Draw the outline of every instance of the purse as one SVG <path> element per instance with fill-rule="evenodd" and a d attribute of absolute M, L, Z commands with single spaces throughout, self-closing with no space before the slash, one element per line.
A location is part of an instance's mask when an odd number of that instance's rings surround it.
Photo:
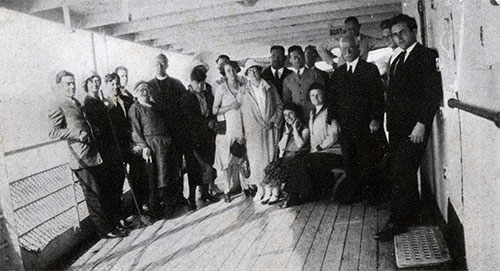
<path fill-rule="evenodd" d="M 226 132 L 226 120 L 222 120 L 224 121 L 216 121 L 215 125 L 215 129 L 214 129 L 217 135 L 218 134 L 224 135 Z"/>
<path fill-rule="evenodd" d="M 241 144 L 237 141 L 235 141 L 231 144 L 230 149 L 230 153 L 235 156 L 239 158 L 242 158 L 246 153 L 246 148 L 245 144 Z"/>

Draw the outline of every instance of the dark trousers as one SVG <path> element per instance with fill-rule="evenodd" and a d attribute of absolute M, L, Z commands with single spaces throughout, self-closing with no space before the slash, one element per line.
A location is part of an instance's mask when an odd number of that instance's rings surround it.
<path fill-rule="evenodd" d="M 133 191 L 139 205 L 140 206 L 149 202 L 149 185 L 145 162 L 141 155 L 135 154 L 130 154 L 127 158 L 127 162 L 129 165 L 129 169 L 128 178 L 131 188 Z"/>
<path fill-rule="evenodd" d="M 112 180 L 108 179 L 109 175 L 105 172 L 109 169 L 102 165 L 76 170 L 74 172 L 78 179 L 83 191 L 89 213 L 90 218 L 96 227 L 100 235 L 105 235 L 114 229 L 116 225 L 116 219 L 114 213 L 117 202 L 113 195 L 118 185 L 112 183 Z"/>
<path fill-rule="evenodd" d="M 418 188 L 418 181 L 417 174 L 426 146 L 428 138 L 428 133 L 424 138 L 423 143 L 416 144 L 410 141 L 407 134 L 399 135 L 395 133 L 390 133 L 390 140 L 389 153 L 390 157 L 389 172 L 389 179 L 392 184 L 391 209 L 390 221 L 400 226 L 405 227 L 418 224 L 418 216 L 420 209 L 420 200 Z"/>
<path fill-rule="evenodd" d="M 203 181 L 201 164 L 199 163 L 195 157 L 192 152 L 185 152 L 185 155 L 184 155 L 186 163 L 186 171 L 188 175 L 189 189 L 189 198 L 190 202 L 195 200 L 195 195 L 196 187 L 199 185 L 205 185 Z M 202 187 L 203 190 L 206 187 Z"/>
<path fill-rule="evenodd" d="M 374 134 L 369 133 L 369 131 L 361 132 L 352 132 L 346 129 L 340 134 L 340 140 L 343 157 L 344 168 L 348 178 L 339 188 L 339 194 L 348 199 L 360 195 L 366 187 L 376 190 L 381 184 L 381 172 L 376 168 L 377 163 L 383 156 L 383 150 L 386 144 L 386 140 L 382 130 Z"/>

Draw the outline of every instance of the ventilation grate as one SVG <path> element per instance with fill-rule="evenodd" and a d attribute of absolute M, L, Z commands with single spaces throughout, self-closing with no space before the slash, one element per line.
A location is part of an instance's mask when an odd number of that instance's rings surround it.
<path fill-rule="evenodd" d="M 438 265 L 450 261 L 450 255 L 442 234 L 438 228 L 439 227 L 416 227 L 410 228 L 408 232 L 395 236 L 394 241 L 396 256 L 396 263 L 399 268 L 417 267 Z"/>

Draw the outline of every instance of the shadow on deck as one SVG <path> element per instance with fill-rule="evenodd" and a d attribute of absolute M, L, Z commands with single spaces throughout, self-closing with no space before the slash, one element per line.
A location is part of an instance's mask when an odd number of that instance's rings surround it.
<path fill-rule="evenodd" d="M 341 206 L 333 202 L 313 202 L 283 210 L 273 206 L 257 204 L 243 197 L 237 197 L 230 204 L 219 202 L 204 207 L 195 212 L 185 213 L 168 220 L 161 220 L 149 227 L 133 230 L 127 238 L 119 239 L 101 240 L 74 262 L 70 269 L 99 270 L 395 270 L 394 249 L 392 242 L 377 243 L 371 236 L 387 221 L 388 211 L 386 206 L 372 207 L 363 203 Z"/>

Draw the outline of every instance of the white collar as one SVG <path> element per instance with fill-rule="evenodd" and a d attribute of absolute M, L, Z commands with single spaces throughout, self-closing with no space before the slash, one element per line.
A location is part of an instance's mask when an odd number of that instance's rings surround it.
<path fill-rule="evenodd" d="M 153 106 L 151 104 L 142 102 L 141 100 L 137 99 L 138 102 L 142 105 L 146 107 L 152 108 L 151 107 Z"/>
<path fill-rule="evenodd" d="M 416 42 L 414 43 L 406 49 L 405 60 L 404 58 L 405 62 L 411 52 L 414 48 L 418 42 Z"/>
<path fill-rule="evenodd" d="M 159 77 L 161 76 L 156 75 L 156 78 L 161 81 L 167 79 L 168 78 L 168 74 L 167 74 L 163 77 Z"/>
<path fill-rule="evenodd" d="M 354 74 L 357 65 L 359 61 L 360 57 L 356 58 L 354 61 L 350 62 L 346 62 L 347 67 L 347 71 L 348 71 L 350 66 L 352 66 L 352 71 Z"/>
<path fill-rule="evenodd" d="M 281 75 L 283 73 L 284 69 L 284 67 L 282 67 L 277 70 L 279 75 Z M 276 72 L 276 68 L 275 70 L 272 66 L 270 67 L 273 74 L 273 76 Z"/>
<path fill-rule="evenodd" d="M 321 110 L 323 106 L 323 103 L 322 105 L 316 106 L 315 105 L 316 112 L 315 110 L 315 114 L 318 114 Z"/>
<path fill-rule="evenodd" d="M 300 75 L 302 75 L 304 73 L 305 67 L 304 65 L 303 67 L 298 70 L 297 69 L 297 74 Z"/>

